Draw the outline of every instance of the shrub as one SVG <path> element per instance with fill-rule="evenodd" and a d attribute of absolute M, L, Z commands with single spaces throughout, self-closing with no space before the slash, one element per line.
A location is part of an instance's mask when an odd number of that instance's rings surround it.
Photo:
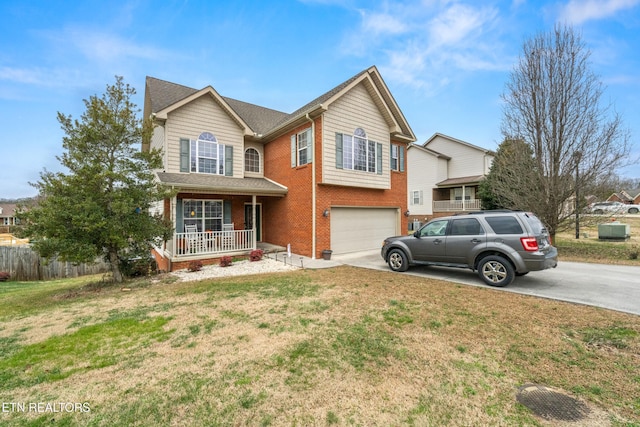
<path fill-rule="evenodd" d="M 9 273 L 4 271 L 0 271 L 0 282 L 8 281 L 10 277 L 10 275 Z"/>
<path fill-rule="evenodd" d="M 249 257 L 251 262 L 258 261 L 260 261 L 262 258 L 264 254 L 264 251 L 260 249 L 252 250 Z"/>
<path fill-rule="evenodd" d="M 632 260 L 637 260 L 639 255 L 640 249 L 638 246 L 639 245 L 632 245 L 629 251 L 629 259 Z"/>
<path fill-rule="evenodd" d="M 191 261 L 188 265 L 188 271 L 191 272 L 196 272 L 201 270 L 203 266 L 203 264 L 202 262 L 198 260 L 193 260 L 195 261 Z"/>
<path fill-rule="evenodd" d="M 223 256 L 220 260 L 220 266 L 223 267 L 227 267 L 232 265 L 232 258 L 229 256 Z"/>

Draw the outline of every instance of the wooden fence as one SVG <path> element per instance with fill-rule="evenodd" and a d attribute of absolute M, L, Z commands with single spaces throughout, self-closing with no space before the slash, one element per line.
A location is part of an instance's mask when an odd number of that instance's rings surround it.
<path fill-rule="evenodd" d="M 5 271 L 10 273 L 10 280 L 23 281 L 39 281 L 104 273 L 110 271 L 109 265 L 100 259 L 96 263 L 75 265 L 69 262 L 63 262 L 55 260 L 48 261 L 40 256 L 28 246 L 0 246 L 0 271 Z"/>

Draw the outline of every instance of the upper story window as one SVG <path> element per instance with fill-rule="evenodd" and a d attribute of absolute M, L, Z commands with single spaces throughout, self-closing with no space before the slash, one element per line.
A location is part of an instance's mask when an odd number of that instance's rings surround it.
<path fill-rule="evenodd" d="M 291 136 L 291 167 L 301 166 L 312 162 L 312 142 L 311 127 L 301 132 Z"/>
<path fill-rule="evenodd" d="M 202 173 L 233 176 L 233 147 L 219 143 L 215 135 L 209 132 L 202 132 L 197 139 L 180 139 L 180 171 L 185 172 Z"/>
<path fill-rule="evenodd" d="M 197 140 L 191 140 L 191 172 L 207 173 L 214 174 L 224 175 L 224 145 L 218 143 L 217 139 L 212 133 L 204 132 L 199 136 Z"/>
<path fill-rule="evenodd" d="M 361 128 L 357 128 L 352 135 L 346 134 L 336 134 L 336 167 L 343 169 L 347 169 L 382 174 L 382 144 L 369 140 L 365 131 Z"/>
<path fill-rule="evenodd" d="M 260 172 L 260 159 L 258 151 L 254 148 L 248 148 L 245 152 L 245 172 Z"/>
<path fill-rule="evenodd" d="M 405 164 L 405 147 L 400 145 L 392 144 L 390 146 L 390 168 L 395 171 L 404 172 Z"/>

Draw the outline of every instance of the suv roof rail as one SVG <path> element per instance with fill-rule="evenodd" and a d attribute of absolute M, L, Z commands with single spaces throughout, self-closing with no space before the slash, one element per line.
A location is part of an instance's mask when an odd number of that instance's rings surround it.
<path fill-rule="evenodd" d="M 492 213 L 502 213 L 519 212 L 519 210 L 501 209 L 496 209 L 494 210 L 487 210 L 473 211 L 459 212 L 454 214 L 454 216 L 463 215 L 474 215 Z"/>

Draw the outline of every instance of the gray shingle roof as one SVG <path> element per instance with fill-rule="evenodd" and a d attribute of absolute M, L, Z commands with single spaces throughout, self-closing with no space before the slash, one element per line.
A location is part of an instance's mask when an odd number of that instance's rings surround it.
<path fill-rule="evenodd" d="M 199 90 L 147 76 L 146 79 L 146 95 L 149 97 L 151 112 L 155 113 L 189 96 L 198 91 Z"/>
<path fill-rule="evenodd" d="M 194 174 L 158 172 L 157 176 L 164 185 L 180 187 L 181 191 L 209 189 L 220 194 L 226 193 L 238 195 L 284 195 L 289 191 L 286 187 L 264 178 L 245 178 L 241 179 L 223 176 L 208 174 Z"/>
<path fill-rule="evenodd" d="M 374 66 L 357 74 L 311 101 L 300 108 L 289 114 L 226 97 L 221 97 L 233 111 L 257 134 L 265 135 L 277 129 L 285 124 L 302 116 L 329 100 L 365 74 L 370 73 Z M 157 112 L 197 92 L 199 90 L 147 76 L 146 80 L 145 115 Z M 396 121 L 400 124 L 403 134 L 410 137 L 415 138 L 412 131 L 390 93 L 386 90 L 380 90 L 381 96 L 391 109 Z M 380 88 L 386 85 L 376 73 L 372 75 L 373 84 Z"/>
<path fill-rule="evenodd" d="M 282 120 L 290 116 L 289 114 L 237 100 L 226 97 L 222 97 L 227 103 L 245 122 L 256 134 L 265 134 L 271 129 L 275 127 Z"/>

